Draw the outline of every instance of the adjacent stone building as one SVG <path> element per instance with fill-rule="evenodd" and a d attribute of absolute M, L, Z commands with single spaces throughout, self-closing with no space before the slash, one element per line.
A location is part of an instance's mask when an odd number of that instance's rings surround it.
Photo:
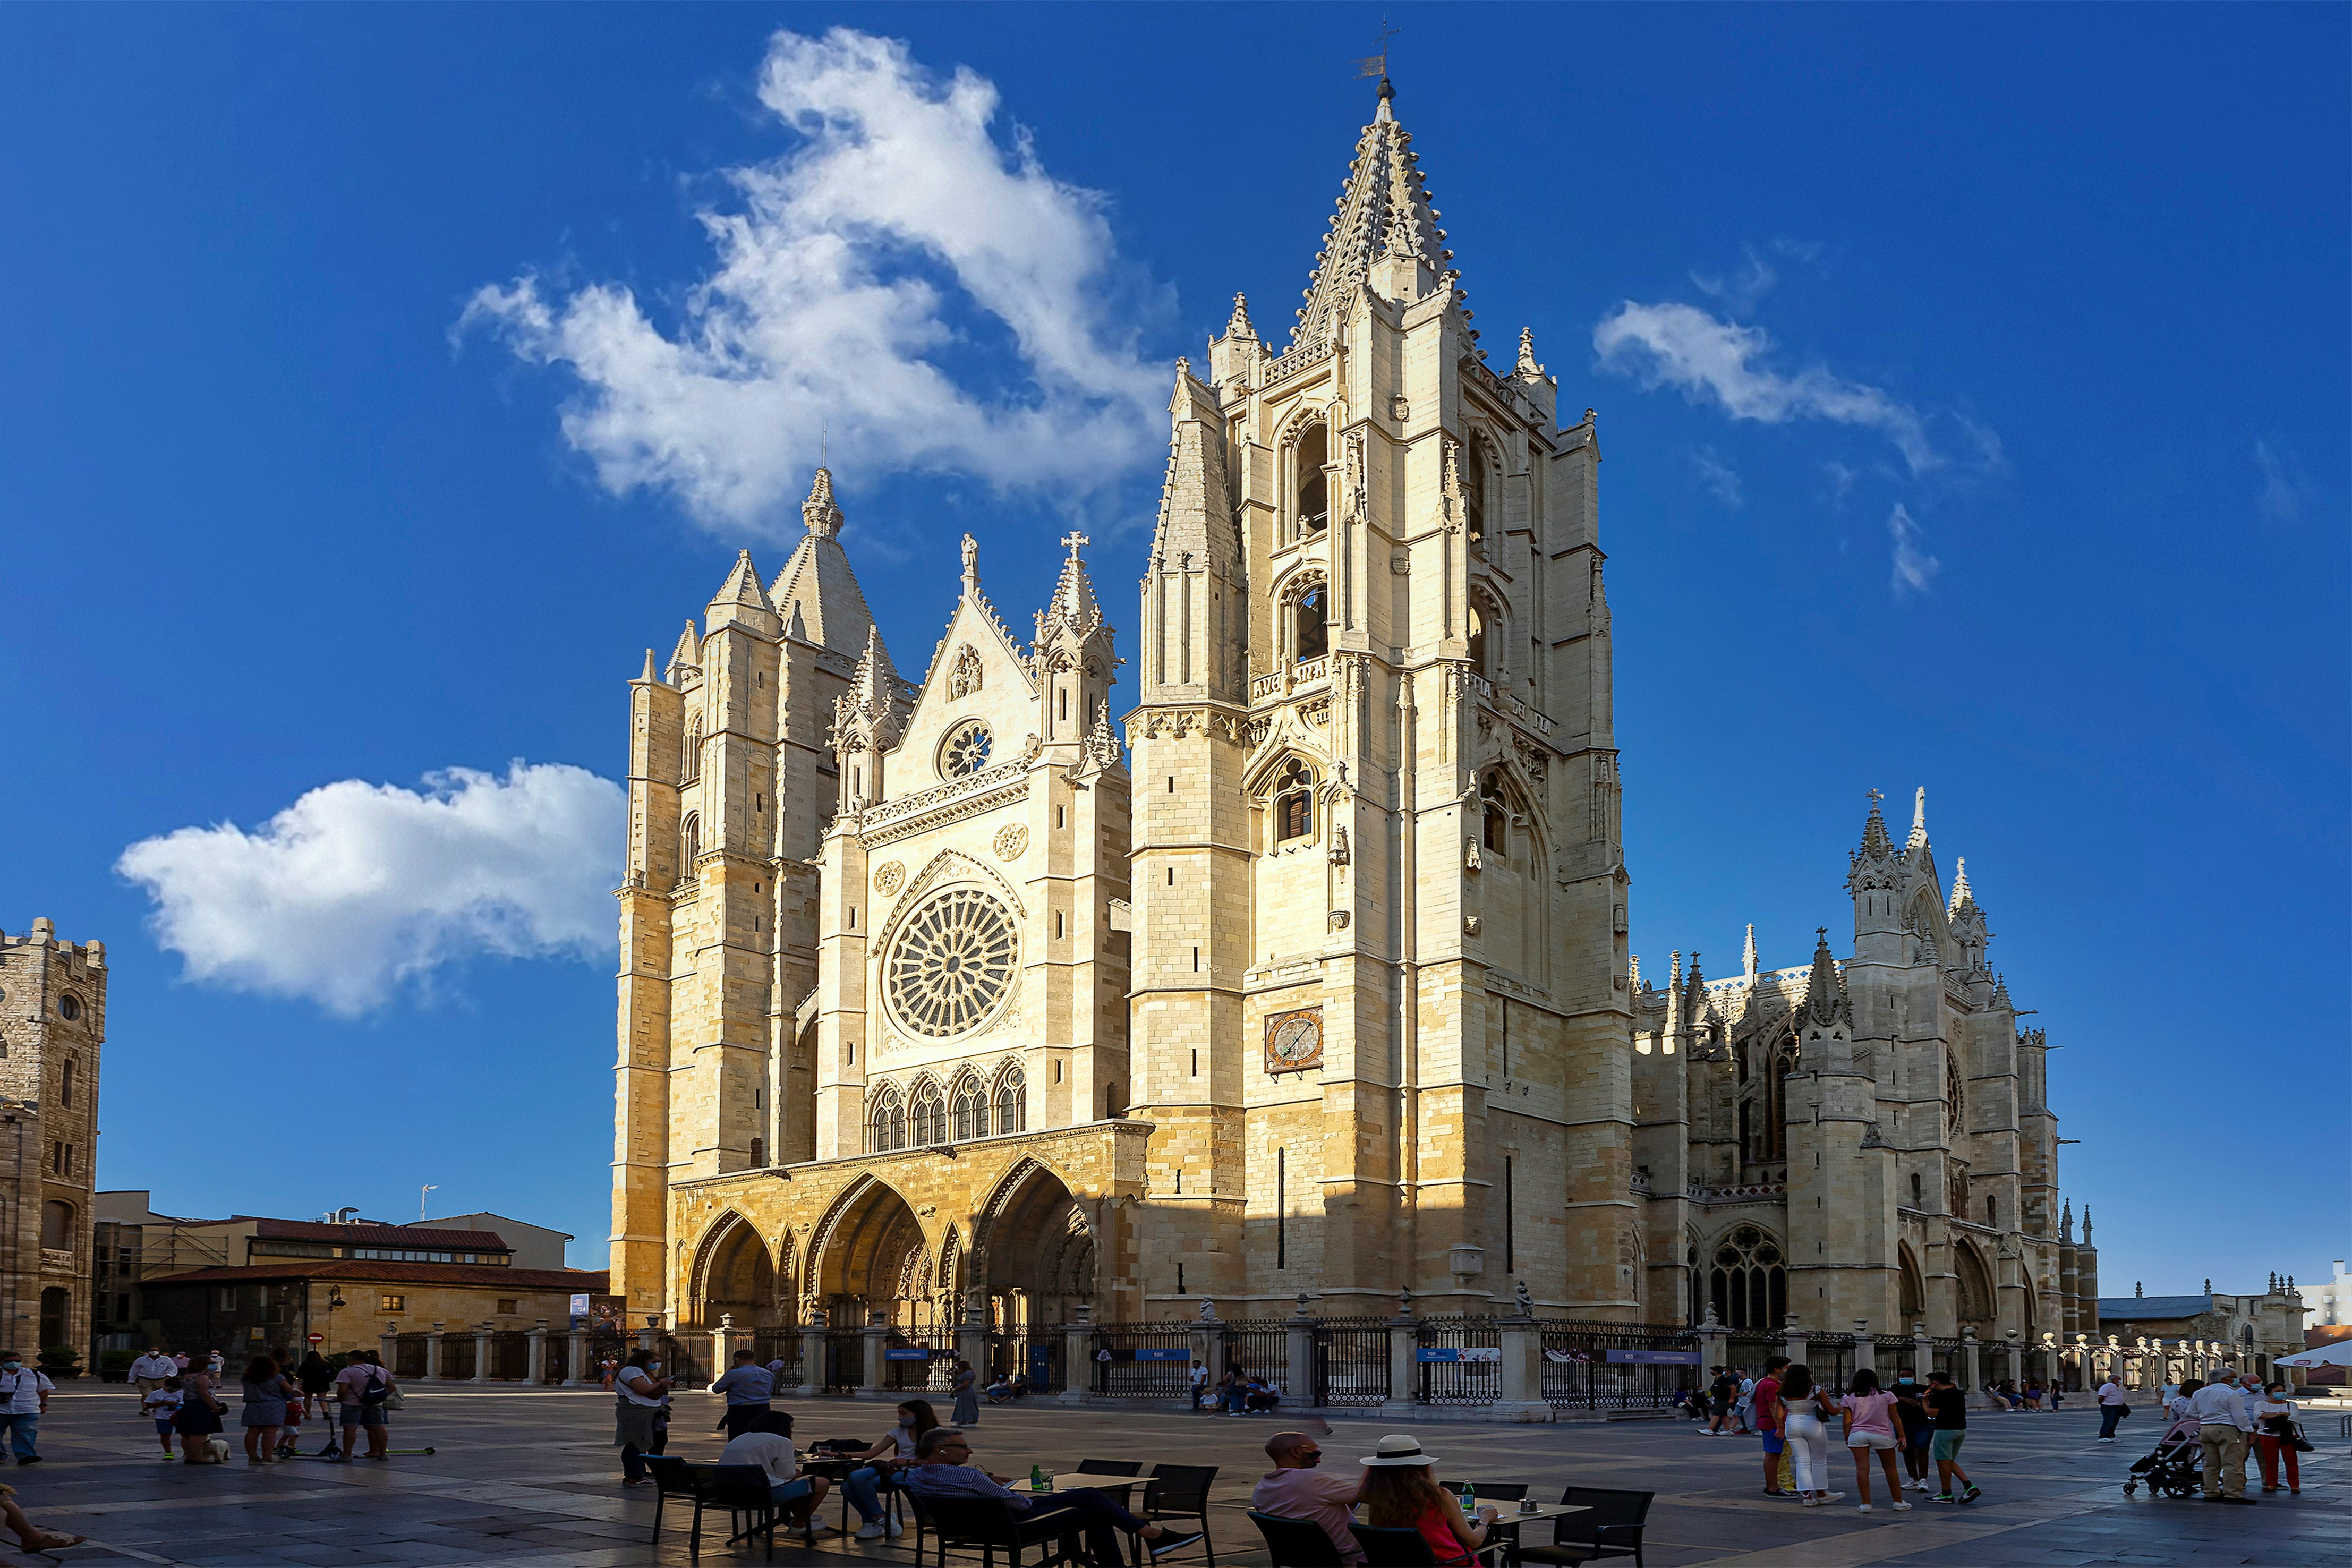
<path fill-rule="evenodd" d="M 922 679 L 901 679 L 849 567 L 828 472 L 818 470 L 792 561 L 764 584 L 746 552 L 663 665 L 650 653 L 631 693 L 630 846 L 622 901 L 613 1265 L 630 1312 L 746 1328 L 803 1321 L 1052 1323 L 1086 1303 L 1098 1321 L 1288 1313 L 1486 1312 L 1518 1296 L 1541 1313 L 1647 1323 L 1804 1321 L 1817 1330 L 2089 1329 L 2096 1256 L 2061 1215 L 2039 1032 L 2021 1033 L 1963 884 L 1946 896 L 1923 835 L 1898 850 L 1874 808 L 1853 866 L 1855 956 L 1710 987 L 1697 973 L 1645 989 L 1631 957 L 1595 416 L 1559 422 L 1556 387 L 1523 331 L 1508 371 L 1490 368 L 1418 163 L 1386 87 L 1362 132 L 1287 344 L 1264 338 L 1239 297 L 1202 364 L 1175 367 L 1167 472 L 1131 641 L 1114 636 L 1072 534 L 1058 584 L 1022 641 L 984 595 L 975 542 Z"/>
<path fill-rule="evenodd" d="M 92 1342 L 92 1214 L 100 1057 L 105 1036 L 107 972 L 104 943 L 59 942 L 49 918 L 36 919 L 28 934 L 0 935 L 0 1339 L 29 1357 L 41 1348 L 70 1347 L 86 1354 Z"/>

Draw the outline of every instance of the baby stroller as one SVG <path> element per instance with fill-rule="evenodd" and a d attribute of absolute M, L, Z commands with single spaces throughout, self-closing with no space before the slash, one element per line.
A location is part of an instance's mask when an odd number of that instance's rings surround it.
<path fill-rule="evenodd" d="M 2152 1452 L 2134 1462 L 2123 1489 L 2126 1496 L 2133 1496 L 2138 1484 L 2147 1484 L 2151 1495 L 2183 1499 L 2197 1495 L 2201 1488 L 2201 1442 L 2197 1431 L 2184 1432 L 2177 1422 L 2166 1431 Z"/>

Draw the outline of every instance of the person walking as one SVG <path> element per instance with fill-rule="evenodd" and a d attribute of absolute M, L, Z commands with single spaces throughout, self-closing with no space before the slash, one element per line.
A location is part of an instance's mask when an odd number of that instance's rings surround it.
<path fill-rule="evenodd" d="M 129 1375 L 142 1397 L 162 1387 L 166 1380 L 178 1374 L 179 1368 L 174 1361 L 162 1352 L 160 1347 L 152 1345 L 131 1363 Z"/>
<path fill-rule="evenodd" d="M 180 1381 L 176 1373 L 142 1395 L 142 1413 L 152 1420 L 162 1446 L 162 1458 L 167 1462 L 173 1459 L 173 1418 L 183 1401 Z"/>
<path fill-rule="evenodd" d="M 1927 1489 L 1927 1478 L 1935 1428 L 1934 1421 L 1923 1404 L 1924 1388 L 1916 1383 L 1904 1377 L 1895 1384 L 1896 1428 L 1903 1441 L 1905 1465 L 1911 1490 L 1925 1492 Z"/>
<path fill-rule="evenodd" d="M 764 1430 L 764 1417 L 771 1412 L 774 1376 L 759 1362 L 756 1351 L 747 1348 L 733 1352 L 731 1367 L 709 1385 L 709 1393 L 723 1394 L 727 1403 L 718 1429 L 725 1432 L 730 1439 L 749 1431 Z"/>
<path fill-rule="evenodd" d="M 2101 1417 L 2101 1427 L 2098 1441 L 2112 1443 L 2119 1422 L 2132 1412 L 2126 1395 L 2116 1376 L 2112 1372 L 2098 1386 L 2096 1397 Z"/>
<path fill-rule="evenodd" d="M 1416 1530 L 1440 1568 L 1465 1568 L 1475 1562 L 1496 1521 L 1498 1510 L 1492 1504 L 1480 1505 L 1475 1517 L 1465 1517 L 1460 1502 L 1433 1479 L 1434 1456 L 1424 1455 L 1418 1441 L 1408 1435 L 1392 1435 L 1380 1438 L 1374 1454 L 1363 1457 L 1362 1504 L 1368 1524 L 1377 1528 Z"/>
<path fill-rule="evenodd" d="M 1795 1485 L 1804 1507 L 1820 1506 L 1845 1496 L 1828 1490 L 1826 1421 L 1839 1418 L 1840 1411 L 1826 1391 L 1815 1386 L 1807 1365 L 1793 1363 L 1782 1370 L 1780 1380 L 1780 1417 L 1791 1460 Z"/>
<path fill-rule="evenodd" d="M 952 1397 L 950 1421 L 959 1427 L 970 1427 L 978 1425 L 980 1419 L 976 1373 L 968 1360 L 960 1357 L 955 1361 L 950 1387 Z"/>
<path fill-rule="evenodd" d="M 1709 1419 L 1702 1433 L 1710 1436 L 1731 1435 L 1729 1423 L 1738 1384 L 1727 1366 L 1718 1365 L 1714 1368 L 1708 1389 Z"/>
<path fill-rule="evenodd" d="M 1982 1496 L 1958 1461 L 1958 1457 L 1967 1434 L 1966 1397 L 1948 1372 L 1930 1372 L 1925 1403 L 1935 1422 L 1930 1453 L 1936 1468 L 1940 1490 L 1929 1500 L 1939 1503 L 1967 1504 Z M 1953 1484 L 1956 1479 L 1962 1490 L 1955 1494 Z"/>
<path fill-rule="evenodd" d="M 278 1434 L 285 1425 L 289 1399 L 299 1399 L 299 1392 L 282 1375 L 278 1362 L 267 1354 L 253 1356 L 243 1374 L 241 1422 L 247 1461 L 255 1465 L 275 1463 Z"/>
<path fill-rule="evenodd" d="M 0 1423 L 5 1421 L 15 1461 L 20 1465 L 39 1464 L 43 1459 L 37 1447 L 39 1422 L 55 1384 L 37 1368 L 26 1366 L 17 1352 L 0 1352 Z"/>
<path fill-rule="evenodd" d="M 1894 1417 L 1895 1395 L 1881 1390 L 1875 1371 L 1867 1368 L 1855 1371 L 1847 1394 L 1839 1401 L 1844 1420 L 1844 1441 L 1853 1457 L 1857 1475 L 1858 1511 L 1872 1511 L 1870 1467 L 1874 1453 L 1882 1466 L 1894 1511 L 1908 1511 L 1912 1506 L 1903 1496 L 1902 1478 L 1897 1464 L 1898 1439 Z"/>
<path fill-rule="evenodd" d="M 672 1384 L 670 1380 L 659 1377 L 660 1364 L 655 1351 L 641 1348 L 633 1352 L 614 1375 L 613 1387 L 615 1396 L 615 1444 L 620 1449 L 625 1487 L 652 1485 L 643 1460 L 646 1455 L 660 1455 L 666 1447 L 667 1408 Z"/>
<path fill-rule="evenodd" d="M 1781 1429 L 1780 1412 L 1781 1373 L 1790 1363 L 1786 1356 L 1774 1356 L 1767 1359 L 1764 1375 L 1758 1380 L 1754 1402 L 1755 1425 L 1762 1445 L 1764 1473 L 1764 1495 L 1773 1497 L 1792 1496 L 1780 1486 L 1780 1472 L 1785 1454 L 1785 1436 Z"/>
<path fill-rule="evenodd" d="M 2248 1436 L 2254 1423 L 2238 1387 L 2227 1381 L 2216 1381 L 2200 1387 L 2189 1402 L 2189 1414 L 2199 1422 L 2199 1437 L 2202 1451 L 2202 1491 L 2207 1500 L 2251 1506 L 2253 1500 L 2243 1498 Z"/>
<path fill-rule="evenodd" d="M 1362 1563 L 1365 1552 L 1349 1528 L 1353 1510 L 1361 1500 L 1369 1470 L 1360 1470 L 1353 1476 L 1320 1469 L 1323 1454 L 1314 1437 L 1299 1432 L 1282 1432 L 1268 1439 L 1265 1449 L 1276 1468 L 1257 1480 L 1251 1494 L 1251 1507 L 1259 1512 L 1317 1523 L 1329 1538 L 1341 1563 L 1350 1568 Z"/>
<path fill-rule="evenodd" d="M 365 1352 L 355 1349 L 347 1354 L 347 1363 L 336 1375 L 332 1385 L 338 1398 L 341 1451 L 334 1457 L 337 1462 L 349 1463 L 356 1460 L 362 1433 L 366 1436 L 369 1460 L 381 1462 L 388 1458 L 388 1403 L 394 1380 L 387 1370 L 370 1362 Z"/>
<path fill-rule="evenodd" d="M 223 1429 L 222 1415 L 226 1408 L 215 1394 L 213 1382 L 200 1363 L 193 1363 L 179 1377 L 183 1399 L 174 1416 L 173 1426 L 181 1437 L 183 1458 L 188 1464 L 216 1463 L 210 1451 L 210 1438 Z"/>
<path fill-rule="evenodd" d="M 1738 1392 L 1734 1405 L 1734 1415 L 1738 1435 L 1749 1435 L 1754 1431 L 1753 1416 L 1754 1398 L 1757 1380 L 1741 1371 L 1736 1371 L 1735 1374 L 1738 1379 Z"/>
<path fill-rule="evenodd" d="M 2263 1492 L 2269 1493 L 2280 1490 L 2278 1472 L 2283 1459 L 2287 1490 L 2294 1496 L 2300 1493 L 2297 1441 L 2296 1406 L 2288 1397 L 2287 1384 L 2274 1382 L 2264 1388 L 2263 1396 L 2249 1408 L 2254 1421 Z"/>

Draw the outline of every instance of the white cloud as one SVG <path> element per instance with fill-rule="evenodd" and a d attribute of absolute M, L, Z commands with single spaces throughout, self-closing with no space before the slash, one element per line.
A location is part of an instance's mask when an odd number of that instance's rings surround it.
<path fill-rule="evenodd" d="M 1785 374 L 1768 364 L 1774 344 L 1763 331 L 1716 317 L 1697 308 L 1679 303 L 1642 304 L 1628 300 L 1596 326 L 1593 342 L 1602 369 L 1634 377 L 1651 389 L 1671 384 L 1695 403 L 1713 401 L 1733 418 L 1773 425 L 1812 417 L 1876 430 L 1894 444 L 1915 476 L 1942 465 L 1917 413 L 1879 388 L 1844 380 L 1819 364 Z"/>
<path fill-rule="evenodd" d="M 913 59 L 905 43 L 836 27 L 819 39 L 782 31 L 772 37 L 758 89 L 761 102 L 799 138 L 793 152 L 727 175 L 734 203 L 698 214 L 717 254 L 713 268 L 685 296 L 673 331 L 656 324 L 626 287 L 594 283 L 562 297 L 531 275 L 477 292 L 459 327 L 494 330 L 525 361 L 568 366 L 581 385 L 562 421 L 565 435 L 611 491 L 667 489 L 706 524 L 734 529 L 791 516 L 826 436 L 835 464 L 851 470 L 914 467 L 970 474 L 999 486 L 1097 486 L 1150 459 L 1160 444 L 1165 376 L 1136 357 L 1133 337 L 1149 292 L 1118 256 L 1097 195 L 1053 178 L 1017 127 L 1005 146 L 991 132 L 1000 106 L 995 86 L 964 68 L 942 81 Z M 965 330 L 975 325 L 1011 340 L 1003 373 L 977 385 L 947 363 L 987 353 Z"/>
<path fill-rule="evenodd" d="M 1892 584 L 1897 598 L 1910 593 L 1928 593 L 1942 565 L 1938 559 L 1921 549 L 1922 531 L 1903 504 L 1895 503 L 1886 525 L 1894 542 Z"/>
<path fill-rule="evenodd" d="M 1700 485 L 1727 508 L 1738 509 L 1743 504 L 1744 496 L 1740 475 L 1710 446 L 1703 446 L 1691 451 L 1691 459 L 1696 476 Z"/>
<path fill-rule="evenodd" d="M 2289 450 L 2270 439 L 2257 439 L 2252 457 L 2263 481 L 2256 500 L 2261 516 L 2273 522 L 2299 521 L 2315 491 Z"/>
<path fill-rule="evenodd" d="M 595 954 L 609 948 L 616 926 L 612 897 L 625 832 L 625 794 L 617 784 L 575 766 L 516 763 L 504 778 L 464 768 L 427 776 L 422 792 L 347 779 L 312 789 L 251 834 L 231 824 L 182 829 L 129 846 L 115 869 L 145 888 L 157 907 L 150 923 L 160 945 L 182 954 L 189 978 L 234 989 L 311 1000 L 335 1015 L 356 1016 L 382 1005 L 403 984 L 426 983 L 435 969 L 477 953 L 510 957 Z"/>

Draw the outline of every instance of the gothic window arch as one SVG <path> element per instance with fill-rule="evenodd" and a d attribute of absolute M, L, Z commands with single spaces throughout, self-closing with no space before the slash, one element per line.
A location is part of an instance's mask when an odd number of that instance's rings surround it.
<path fill-rule="evenodd" d="M 1485 849 L 1507 857 L 1510 847 L 1509 807 L 1505 795 L 1502 769 L 1493 767 L 1483 775 L 1480 787 L 1482 812 L 1481 839 Z"/>
<path fill-rule="evenodd" d="M 988 1135 L 989 1117 L 987 1101 L 978 1079 L 969 1071 L 958 1078 L 950 1098 L 950 1111 L 953 1140 L 960 1142 Z"/>
<path fill-rule="evenodd" d="M 1973 1246 L 1962 1243 L 1955 1247 L 1955 1268 L 1958 1288 L 1958 1319 L 1963 1324 L 1976 1324 L 1981 1329 L 1991 1326 L 1995 1314 L 1995 1296 L 1991 1276 L 1980 1256 Z"/>
<path fill-rule="evenodd" d="M 1487 664 L 1489 644 L 1487 617 L 1480 603 L 1473 599 L 1467 612 L 1466 656 L 1475 673 L 1491 678 Z"/>
<path fill-rule="evenodd" d="M 701 850 L 700 830 L 698 814 L 688 813 L 683 820 L 680 832 L 681 855 L 677 879 L 682 882 L 691 879 Z"/>
<path fill-rule="evenodd" d="M 1924 1278 L 1908 1247 L 1900 1248 L 1898 1256 L 1898 1298 L 1901 1321 L 1906 1326 L 1923 1321 L 1925 1316 L 1925 1293 Z"/>
<path fill-rule="evenodd" d="M 908 1146 L 924 1147 L 948 1141 L 948 1121 L 946 1101 L 936 1082 L 926 1078 L 917 1085 L 910 1097 L 907 1122 Z"/>
<path fill-rule="evenodd" d="M 1464 459 L 1460 478 L 1465 510 L 1466 538 L 1474 543 L 1483 541 L 1486 531 L 1488 468 L 1491 449 L 1484 433 L 1473 431 Z"/>
<path fill-rule="evenodd" d="M 1744 1158 L 1753 1163 L 1786 1160 L 1787 1079 L 1801 1062 L 1800 1046 L 1794 1035 L 1771 1036 L 1759 1033 L 1740 1044 L 1740 1134 Z"/>
<path fill-rule="evenodd" d="M 691 784 L 698 780 L 704 731 L 701 718 L 698 716 L 690 721 L 682 747 L 680 777 L 682 784 Z"/>
<path fill-rule="evenodd" d="M 1329 523 L 1329 486 L 1326 468 L 1329 458 L 1328 424 L 1319 418 L 1303 428 L 1293 450 L 1295 516 L 1297 535 L 1304 539 L 1323 531 Z"/>
<path fill-rule="evenodd" d="M 884 1084 L 877 1090 L 868 1121 L 868 1151 L 874 1152 L 887 1152 L 904 1149 L 907 1145 L 906 1117 L 898 1093 L 894 1086 Z"/>
<path fill-rule="evenodd" d="M 1314 829 L 1314 795 L 1317 777 L 1304 759 L 1294 754 L 1286 760 L 1273 784 L 1274 837 L 1277 843 L 1312 836 Z"/>
<path fill-rule="evenodd" d="M 1007 1066 L 998 1081 L 993 1095 L 995 1131 L 998 1135 L 1025 1131 L 1026 1101 L 1025 1074 L 1018 1063 Z"/>
<path fill-rule="evenodd" d="M 1779 1242 L 1759 1226 L 1743 1225 L 1735 1228 L 1715 1247 L 1708 1268 L 1709 1297 L 1718 1321 L 1729 1328 L 1773 1328 L 1782 1323 L 1787 1309 L 1786 1267 Z"/>
<path fill-rule="evenodd" d="M 1327 587 L 1319 581 L 1297 595 L 1292 614 L 1295 661 L 1302 663 L 1325 657 L 1328 647 L 1328 595 Z"/>
<path fill-rule="evenodd" d="M 1965 1129 L 1966 1114 L 1964 1081 L 1958 1064 L 1956 1051 L 1948 1047 L 1945 1054 L 1945 1089 L 1947 1125 L 1946 1139 L 1948 1143 L 1956 1143 Z"/>

